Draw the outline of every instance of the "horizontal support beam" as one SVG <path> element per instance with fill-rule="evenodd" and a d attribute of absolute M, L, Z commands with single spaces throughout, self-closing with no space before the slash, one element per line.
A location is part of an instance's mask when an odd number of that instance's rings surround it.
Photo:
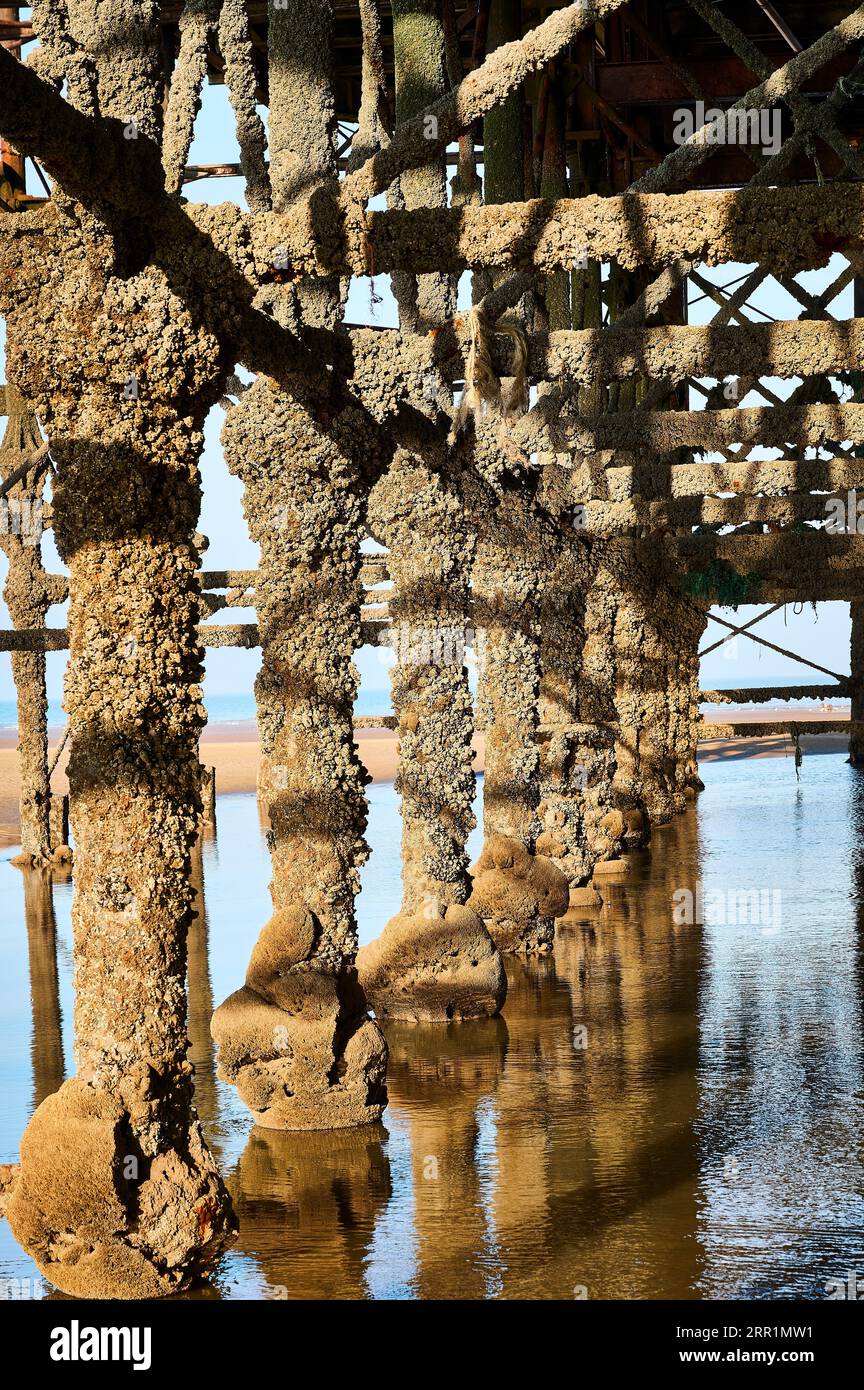
<path fill-rule="evenodd" d="M 725 262 L 758 263 L 773 272 L 793 273 L 826 265 L 834 252 L 855 252 L 864 235 L 864 186 L 836 181 L 821 187 L 758 187 L 727 191 L 693 190 L 677 194 L 625 194 L 478 206 L 390 210 L 367 213 L 355 232 L 355 222 L 342 223 L 334 209 L 332 220 L 304 203 L 287 213 L 240 216 L 251 242 L 257 281 L 338 274 L 366 276 L 405 270 L 416 274 L 477 268 L 547 272 L 573 267 L 583 255 L 596 260 L 614 259 L 625 269 L 668 266 L 684 258 L 714 266 Z M 184 211 L 201 229 L 213 227 L 214 211 L 191 205 Z"/>
<path fill-rule="evenodd" d="M 806 493 L 785 497 L 737 496 L 729 498 L 691 498 L 664 500 L 631 499 L 624 501 L 593 499 L 582 502 L 584 530 L 587 535 L 597 537 L 621 535 L 636 528 L 663 531 L 671 529 L 718 525 L 767 524 L 790 526 L 800 521 L 817 522 L 826 520 L 828 504 L 837 499 L 846 508 L 846 493 L 832 496 Z"/>
<path fill-rule="evenodd" d="M 715 690 L 702 690 L 699 697 L 701 703 L 741 705 L 751 703 L 767 703 L 771 701 L 786 701 L 800 699 L 814 699 L 849 698 L 848 683 L 828 685 L 768 686 L 759 688 L 747 688 L 721 691 Z"/>
<path fill-rule="evenodd" d="M 629 411 L 591 417 L 562 415 L 560 401 L 554 392 L 540 398 L 530 412 L 512 425 L 508 436 L 527 452 L 550 452 L 573 451 L 583 453 L 648 450 L 668 454 L 680 448 L 695 448 L 707 452 L 726 449 L 732 445 L 779 447 L 789 444 L 814 447 L 830 442 L 864 443 L 864 404 L 802 405 L 695 411 Z"/>
<path fill-rule="evenodd" d="M 799 578 L 794 587 L 799 588 L 802 572 L 814 575 L 818 572 L 835 574 L 864 568 L 864 535 L 835 535 L 822 531 L 809 530 L 768 535 L 693 535 L 666 539 L 666 545 L 675 550 L 680 560 L 693 566 L 713 560 L 721 560 L 740 573 L 758 573 L 764 578 L 773 577 L 787 570 Z"/>
<path fill-rule="evenodd" d="M 575 502 L 586 496 L 598 495 L 621 501 L 644 494 L 666 496 L 673 499 L 698 498 L 717 493 L 734 493 L 744 495 L 765 494 L 776 496 L 789 492 L 802 494 L 813 491 L 839 493 L 864 487 L 864 459 L 838 457 L 831 459 L 773 460 L 669 465 L 655 459 L 636 465 L 600 467 L 598 463 L 580 462 L 571 472 L 571 486 Z"/>
<path fill-rule="evenodd" d="M 530 336 L 527 369 L 532 378 L 545 381 L 569 381 L 582 385 L 604 384 L 637 376 L 681 382 L 689 377 L 717 379 L 732 376 L 793 378 L 829 374 L 846 369 L 864 369 L 864 319 L 837 321 L 828 319 L 727 325 L 634 327 L 611 333 L 606 329 L 563 331 Z M 492 336 L 493 362 L 499 376 L 509 375 L 512 362 L 513 341 L 501 335 Z"/>
<path fill-rule="evenodd" d="M 61 651 L 68 649 L 68 631 L 64 629 L 29 629 L 7 630 L 0 630 L 0 651 L 13 652 L 38 652 Z"/>
<path fill-rule="evenodd" d="M 0 629 L 0 651 L 12 652 L 19 651 L 41 652 L 69 650 L 68 630 L 64 629 Z M 198 639 L 206 649 L 227 648 L 256 649 L 260 644 L 260 636 L 257 624 L 236 624 L 212 625 L 207 624 L 197 627 Z M 361 623 L 362 644 L 381 645 L 379 636 L 389 628 L 389 622 L 381 620 L 371 620 Z"/>
<path fill-rule="evenodd" d="M 204 591 L 227 589 L 245 590 L 255 586 L 258 574 L 257 570 L 216 570 L 212 571 L 199 571 L 195 577 Z"/>
<path fill-rule="evenodd" d="M 663 543 L 672 561 L 676 555 L 682 571 L 705 573 L 712 560 L 720 561 L 732 571 L 751 578 L 746 599 L 747 604 L 775 603 L 850 602 L 864 594 L 864 536 L 834 536 L 822 531 L 802 531 L 770 535 L 684 536 L 664 538 Z M 705 597 L 712 603 L 724 602 L 716 592 Z"/>
<path fill-rule="evenodd" d="M 692 94 L 666 62 L 649 60 L 636 62 L 600 63 L 595 68 L 596 87 L 601 96 L 611 104 L 635 107 L 668 103 L 682 106 L 694 103 Z M 712 58 L 687 58 L 686 69 L 690 76 L 705 91 L 711 93 L 711 103 L 738 100 L 752 85 L 752 72 L 737 56 L 722 54 Z M 801 91 L 809 92 L 814 89 L 823 94 L 829 92 L 851 66 L 850 59 L 844 55 L 834 59 L 819 71 L 818 79 L 810 79 L 802 85 Z"/>
<path fill-rule="evenodd" d="M 258 570 L 223 570 L 221 571 L 199 571 L 196 577 L 203 591 L 232 590 L 243 593 L 256 587 L 258 580 Z M 377 584 L 389 580 L 388 561 L 386 556 L 379 557 L 363 557 L 361 569 L 361 581 L 367 585 Z"/>
<path fill-rule="evenodd" d="M 849 734 L 851 721 L 847 720 L 814 720 L 759 722 L 748 722 L 721 724 L 710 724 L 702 723 L 699 728 L 698 741 L 702 743 L 715 739 L 732 738 L 751 738 L 782 734 L 817 734 L 840 733 Z"/>

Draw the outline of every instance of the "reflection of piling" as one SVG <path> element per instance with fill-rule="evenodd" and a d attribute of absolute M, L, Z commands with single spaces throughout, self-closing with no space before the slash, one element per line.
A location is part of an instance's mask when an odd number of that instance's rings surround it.
<path fill-rule="evenodd" d="M 550 1185 L 550 1132 L 562 1109 L 570 1110 L 574 1104 L 572 1075 L 568 1069 L 572 1056 L 570 1008 L 566 990 L 558 983 L 552 957 L 508 959 L 508 997 L 505 1015 L 509 1033 L 508 1060 L 496 1095 L 496 1178 L 491 1207 L 495 1238 L 502 1253 L 502 1288 L 505 1296 L 521 1296 L 522 1291 L 513 1287 L 514 1273 L 506 1253 L 538 1238 L 544 1247 L 553 1217 L 553 1195 Z M 530 1272 L 523 1268 L 517 1277 L 536 1279 L 530 1296 L 545 1297 L 542 1267 Z"/>
<path fill-rule="evenodd" d="M 203 1124 L 214 1125 L 218 1122 L 218 1094 L 210 1029 L 210 1022 L 214 1007 L 209 967 L 209 931 L 205 900 L 202 840 L 200 836 L 192 850 L 191 877 L 193 892 L 193 915 L 190 921 L 187 940 L 188 980 L 188 1028 L 189 1043 L 188 1058 L 194 1068 L 194 1086 L 196 1107 Z"/>
<path fill-rule="evenodd" d="M 23 874 L 26 924 L 28 941 L 32 1015 L 31 1058 L 32 1056 L 34 1109 L 48 1096 L 58 1090 L 64 1078 L 64 1063 L 57 955 L 56 921 L 54 913 L 51 875 L 39 869 L 24 869 Z"/>
<path fill-rule="evenodd" d="M 698 1160 L 694 1128 L 698 1109 L 700 936 L 698 927 L 676 927 L 672 921 L 673 892 L 699 878 L 697 816 L 692 808 L 664 831 L 662 852 L 638 861 L 626 886 L 604 884 L 604 909 L 592 921 L 560 930 L 555 945 L 556 970 L 571 992 L 574 1036 L 583 1028 L 579 1126 L 585 1146 L 578 1179 L 560 1143 L 549 1146 L 556 1163 L 550 1174 L 551 1193 L 570 1192 L 570 1214 L 550 1258 L 555 1269 L 572 1264 L 572 1229 L 578 1229 L 582 1269 L 573 1271 L 573 1284 L 587 1285 L 590 1297 L 636 1298 L 687 1297 L 699 1281 L 699 1249 L 696 1241 Z"/>
<path fill-rule="evenodd" d="M 495 1094 L 507 1052 L 507 1026 L 501 1018 L 432 1026 L 395 1024 L 386 1027 L 389 1055 L 388 1086 L 392 1109 L 408 1118 L 410 1135 L 417 1265 L 415 1291 L 421 1298 L 482 1298 L 490 1292 L 489 1231 L 477 1156 L 482 1101 Z"/>
<path fill-rule="evenodd" d="M 381 1124 L 372 1124 L 352 1129 L 299 1133 L 254 1128 L 229 1184 L 241 1227 L 236 1251 L 257 1261 L 267 1284 L 265 1295 L 272 1298 L 353 1299 L 367 1297 L 365 1273 L 377 1222 L 392 1194 L 390 1166 L 382 1145 L 388 1134 Z"/>
<path fill-rule="evenodd" d="M 849 752 L 849 762 L 856 767 L 864 766 L 864 600 L 850 603 L 851 621 L 850 666 L 849 686 L 851 698 Z"/>

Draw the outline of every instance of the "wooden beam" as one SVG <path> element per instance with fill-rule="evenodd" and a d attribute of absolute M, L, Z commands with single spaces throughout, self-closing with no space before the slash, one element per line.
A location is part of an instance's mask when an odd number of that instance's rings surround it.
<path fill-rule="evenodd" d="M 835 685 L 770 686 L 758 688 L 746 688 L 730 690 L 700 690 L 699 698 L 701 703 L 737 705 L 751 703 L 767 703 L 773 700 L 786 701 L 801 699 L 814 699 L 849 698 L 848 678 Z"/>

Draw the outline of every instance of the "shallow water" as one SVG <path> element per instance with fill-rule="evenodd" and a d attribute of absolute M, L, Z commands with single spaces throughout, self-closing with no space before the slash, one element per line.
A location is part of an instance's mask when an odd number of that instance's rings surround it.
<path fill-rule="evenodd" d="M 251 946 L 268 911 L 268 859 L 253 797 L 220 799 L 218 837 L 204 846 L 205 907 L 190 940 L 190 1029 L 201 1113 L 239 1210 L 241 1236 L 202 1298 L 824 1298 L 826 1281 L 861 1267 L 864 1230 L 864 1067 L 862 1063 L 864 880 L 864 782 L 838 754 L 806 758 L 799 783 L 788 758 L 709 764 L 699 807 L 658 833 L 628 887 L 608 889 L 608 904 L 594 922 L 559 931 L 553 959 L 532 965 L 509 961 L 510 991 L 503 1019 L 475 1025 L 391 1028 L 390 1103 L 382 1126 L 343 1134 L 296 1136 L 253 1130 L 246 1110 L 214 1075 L 207 1026 L 212 1007 L 242 981 Z M 22 879 L 3 852 L 0 864 L 0 1161 L 12 1161 L 32 1106 L 58 1085 L 71 1060 L 71 888 L 55 886 L 54 909 L 37 895 L 25 919 Z M 393 786 L 370 787 L 370 860 L 360 900 L 361 939 L 372 939 L 398 905 L 398 815 Z M 36 1270 L 0 1222 L 0 1278 L 34 1278 Z M 673 895 L 703 882 L 707 924 L 673 921 Z"/>

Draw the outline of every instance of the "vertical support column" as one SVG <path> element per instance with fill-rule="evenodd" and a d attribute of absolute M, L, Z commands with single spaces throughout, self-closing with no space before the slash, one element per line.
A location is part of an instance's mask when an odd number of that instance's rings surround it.
<path fill-rule="evenodd" d="M 554 539 L 528 495 L 507 492 L 496 509 L 489 511 L 479 533 L 473 577 L 474 624 L 482 635 L 479 700 L 484 712 L 486 747 L 484 787 L 484 849 L 476 867 L 474 890 L 469 904 L 484 918 L 494 941 L 503 952 L 548 952 L 554 940 L 554 919 L 568 910 L 568 883 L 561 871 L 548 858 L 534 854 L 539 825 L 538 699 L 540 682 L 540 603 L 543 557 L 550 554 Z"/>
<path fill-rule="evenodd" d="M 568 880 L 571 908 L 599 901 L 588 885 L 596 865 L 619 855 L 628 833 L 627 821 L 614 806 L 613 779 L 615 769 L 614 628 L 618 597 L 616 580 L 605 563 L 604 544 L 582 545 L 564 540 L 544 594 L 542 609 L 542 674 L 540 703 L 541 803 L 539 808 L 543 830 L 536 848 L 553 859 Z"/>
<path fill-rule="evenodd" d="M 64 694 L 73 738 L 68 775 L 77 855 L 74 904 L 76 1075 L 38 1107 L 21 1141 L 21 1168 L 6 1212 L 14 1234 L 52 1283 L 75 1297 L 150 1298 L 183 1290 L 206 1271 L 233 1235 L 230 1203 L 205 1142 L 192 1102 L 192 1068 L 186 1057 L 186 935 L 191 911 L 190 858 L 200 807 L 197 744 L 203 721 L 195 533 L 201 495 L 197 468 L 205 409 L 218 393 L 221 373 L 219 350 L 155 271 L 99 282 L 99 269 L 111 261 L 105 247 L 81 256 L 73 237 L 55 250 L 64 271 L 62 297 L 50 296 L 54 319 L 48 327 L 29 299 L 9 318 L 10 362 L 28 362 L 30 382 L 50 382 L 51 394 L 37 398 L 58 466 L 53 502 L 56 544 L 70 571 L 69 663 Z M 65 355 L 58 363 L 56 342 L 65 343 Z M 57 376 L 69 362 L 72 380 Z M 123 391 L 133 377 L 138 391 Z"/>
<path fill-rule="evenodd" d="M 319 431 L 306 410 L 261 378 L 228 415 L 223 436 L 227 464 L 245 483 L 244 507 L 250 532 L 261 548 L 256 597 L 263 658 L 255 693 L 268 725 L 270 841 L 273 865 L 273 912 L 253 951 L 244 985 L 213 1014 L 212 1033 L 219 1046 L 220 1075 L 232 1082 L 260 1125 L 276 1129 L 321 1130 L 348 1127 L 379 1119 L 385 1103 L 386 1045 L 368 1010 L 355 970 L 357 935 L 354 900 L 359 887 L 359 869 L 366 856 L 364 774 L 353 740 L 353 710 L 358 678 L 351 656 L 361 642 L 360 542 L 364 517 L 364 489 L 348 448 Z M 346 419 L 334 425 L 356 449 L 359 432 L 357 421 Z"/>
<path fill-rule="evenodd" d="M 675 810 L 680 812 L 703 786 L 698 770 L 697 752 L 700 718 L 700 674 L 699 645 L 707 624 L 707 612 L 683 595 L 673 594 L 669 630 L 675 641 L 670 654 L 670 719 L 668 752 Z"/>
<path fill-rule="evenodd" d="M 0 137 L 0 209 L 13 211 L 17 200 L 17 195 L 25 191 L 25 160 L 4 140 Z M 0 22 L 9 23 L 17 23 L 20 18 L 20 5 L 9 6 L 0 6 Z M 18 39 L 3 40 L 2 46 L 20 60 L 22 45 Z"/>
<path fill-rule="evenodd" d="M 210 1127 L 219 1124 L 219 1098 L 213 1062 L 210 1023 L 214 1008 L 210 972 L 209 928 L 206 904 L 203 850 L 205 833 L 200 833 L 192 851 L 191 878 L 193 893 L 193 914 L 187 937 L 187 962 L 189 1059 L 194 1069 L 195 1104 L 202 1121 Z"/>
<path fill-rule="evenodd" d="M 487 113 L 483 121 L 484 167 L 484 200 L 487 204 L 520 201 L 524 199 L 523 113 L 524 101 L 521 87 L 517 88 Z M 522 39 L 522 0 L 491 0 L 486 50 L 488 56 L 503 44 Z"/>
<path fill-rule="evenodd" d="M 670 789 L 666 780 L 665 753 L 668 721 L 666 647 L 662 626 L 668 616 L 663 610 L 661 589 L 653 580 L 639 544 L 624 538 L 608 543 L 608 550 L 619 593 L 613 636 L 616 675 L 615 698 L 617 719 L 614 791 L 617 809 L 625 816 L 636 811 L 647 815 L 653 824 L 667 824 L 674 814 Z"/>
<path fill-rule="evenodd" d="M 567 881 L 551 861 L 534 853 L 539 824 L 538 698 L 540 682 L 540 599 L 544 574 L 556 539 L 523 480 L 499 497 L 480 496 L 475 507 L 478 536 L 473 576 L 474 622 L 482 645 L 477 706 L 483 710 L 486 750 L 483 796 L 485 844 L 474 871 L 474 890 L 469 904 L 483 917 L 500 951 L 533 953 L 550 951 L 554 937 L 554 918 L 568 909 Z M 525 195 L 523 100 L 521 88 L 488 113 L 484 121 L 484 193 L 486 203 L 521 202 Z M 522 37 L 522 0 L 491 0 L 487 51 Z M 567 187 L 562 138 L 553 155 L 549 158 L 559 161 L 558 176 Z M 565 274 L 564 282 L 569 314 L 569 280 Z"/>
<path fill-rule="evenodd" d="M 706 622 L 705 614 L 676 588 L 677 575 L 659 565 L 650 543 L 625 540 L 609 543 L 621 596 L 615 623 L 617 737 L 615 787 L 616 803 L 626 818 L 637 810 L 644 813 L 653 825 L 665 825 L 683 809 L 688 796 L 701 787 L 695 760 L 698 719 L 698 644 Z"/>
<path fill-rule="evenodd" d="M 378 1016 L 433 1022 L 495 1014 L 502 1005 L 507 984 L 501 959 L 480 917 L 465 904 L 469 892 L 466 841 L 476 822 L 472 808 L 475 788 L 471 746 L 473 719 L 464 648 L 473 539 L 461 496 L 447 467 L 435 472 L 424 459 L 402 452 L 370 496 L 370 518 L 374 531 L 389 547 L 393 593 L 390 603 L 397 658 L 391 674 L 393 704 L 399 727 L 399 769 L 396 786 L 402 797 L 403 908 L 378 939 L 361 951 L 357 967 Z"/>
<path fill-rule="evenodd" d="M 441 16 L 440 0 L 392 0 L 397 126 L 420 113 L 449 90 L 446 63 L 446 42 Z M 416 286 L 407 284 L 405 275 L 394 276 L 394 292 L 400 304 L 404 327 L 416 326 L 423 332 L 452 318 L 456 307 L 455 284 L 451 276 L 431 272 L 417 277 Z M 441 156 L 428 164 L 404 173 L 398 181 L 397 204 L 409 209 L 447 206 L 446 160 Z"/>
<path fill-rule="evenodd" d="M 270 177 L 274 211 L 281 213 L 300 199 L 309 199 L 319 236 L 329 223 L 337 236 L 335 188 L 337 170 L 335 146 L 336 117 L 331 75 L 332 6 L 329 0 L 269 0 L 268 15 Z M 342 316 L 339 276 L 306 278 L 296 288 L 280 291 L 280 318 L 295 329 L 301 324 L 333 328 Z M 293 309 L 290 319 L 285 316 L 290 298 Z"/>
<path fill-rule="evenodd" d="M 48 862 L 51 851 L 46 676 L 45 652 L 12 652 L 11 665 L 17 693 L 20 784 L 21 853 L 14 862 L 23 868 Z M 41 553 L 43 479 L 34 482 L 32 473 L 0 501 L 0 545 L 10 562 L 3 594 L 15 629 L 43 629 L 50 602 Z M 6 478 L 41 447 L 42 442 L 36 421 L 13 386 L 6 387 L 7 428 L 0 450 L 0 478 Z"/>
<path fill-rule="evenodd" d="M 851 699 L 849 753 L 849 762 L 855 767 L 864 767 L 864 600 L 854 600 L 850 603 L 851 625 L 850 662 L 850 689 Z"/>
<path fill-rule="evenodd" d="M 567 198 L 568 194 L 565 87 L 563 77 L 557 65 L 553 63 L 545 78 L 548 82 L 545 104 L 545 127 L 543 133 L 542 159 L 540 185 L 540 197 L 547 199 Z M 571 278 L 567 271 L 556 271 L 546 277 L 544 287 L 546 318 L 550 330 L 569 329 L 573 326 L 572 311 Z"/>

